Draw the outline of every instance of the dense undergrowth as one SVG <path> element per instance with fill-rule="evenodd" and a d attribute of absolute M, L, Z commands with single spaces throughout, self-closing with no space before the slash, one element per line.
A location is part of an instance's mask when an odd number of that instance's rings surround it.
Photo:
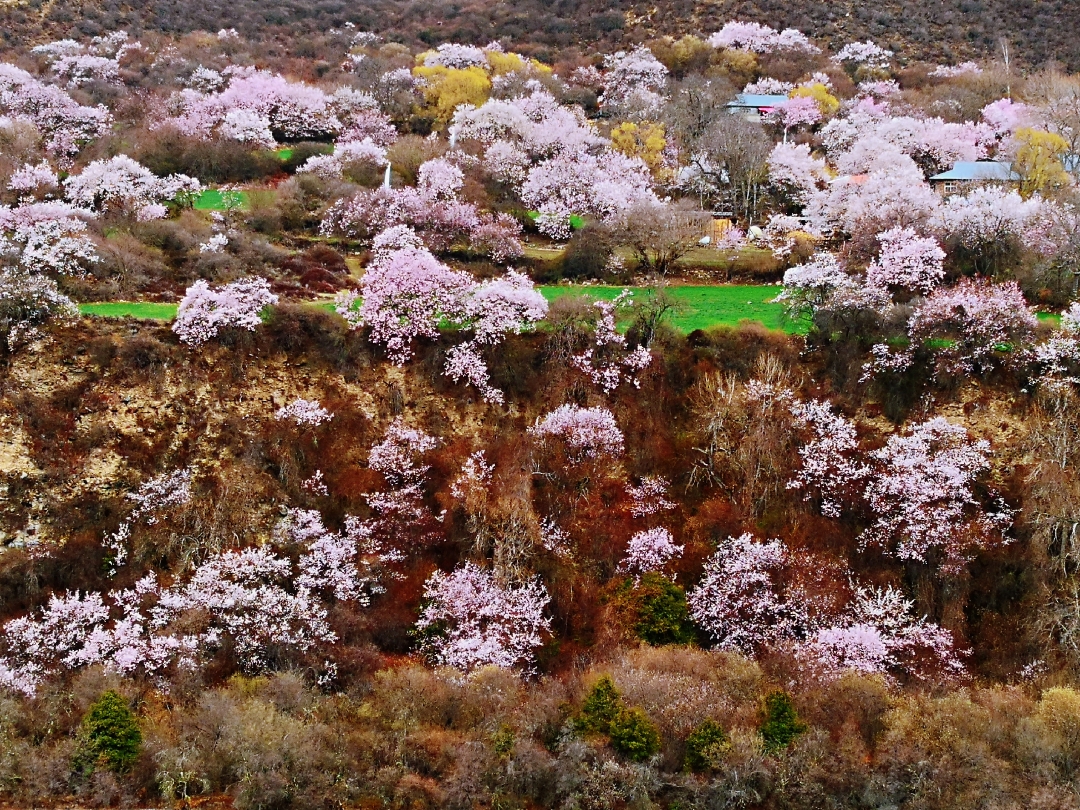
<path fill-rule="evenodd" d="M 999 48 L 1000 28 L 1028 8 L 910 9 L 904 35 L 885 38 L 900 11 L 759 6 L 677 8 L 687 19 L 641 8 L 274 5 L 259 11 L 283 27 L 310 10 L 308 23 L 275 40 L 245 2 L 195 11 L 182 4 L 125 8 L 15 5 L 0 81 L 0 803 L 21 806 L 312 808 L 986 808 L 1080 809 L 1080 477 L 1080 171 L 1080 80 L 1052 66 L 1025 76 L 1017 66 L 1071 51 L 1062 25 L 1033 52 L 962 63 L 959 56 Z M 33 47 L 26 32 L 119 23 L 133 30 Z M 763 28 L 745 17 L 779 12 L 806 30 Z M 164 33 L 220 20 L 259 32 Z M 996 179 L 944 185 L 945 170 L 986 172 Z M 731 114 L 737 92 L 773 97 Z M 624 42 L 637 47 L 586 54 L 586 44 Z M 939 31 L 963 23 L 969 41 Z"/>
<path fill-rule="evenodd" d="M 587 381 L 555 361 L 558 334 L 525 335 L 507 342 L 491 374 L 508 396 L 504 407 L 492 410 L 434 372 L 446 345 L 427 344 L 413 366 L 397 371 L 330 313 L 286 304 L 257 333 L 227 333 L 222 344 L 192 355 L 164 327 L 90 320 L 58 331 L 36 352 L 8 359 L 3 376 L 5 527 L 28 545 L 0 557 L 0 586 L 6 611 L 35 603 L 41 593 L 125 586 L 150 569 L 179 569 L 190 555 L 266 541 L 287 505 L 319 509 L 329 524 L 367 508 L 363 496 L 375 483 L 364 458 L 389 421 L 400 416 L 438 438 L 424 499 L 441 512 L 440 539 L 410 561 L 366 609 L 342 601 L 329 612 L 339 642 L 270 676 L 246 677 L 228 646 L 201 672 L 132 681 L 91 668 L 24 701 L 4 698 L 2 783 L 12 800 L 37 804 L 70 794 L 97 805 L 232 793 L 240 806 L 617 806 L 659 801 L 663 806 L 973 806 L 993 794 L 1002 806 L 1072 807 L 1070 784 L 1080 725 L 1080 695 L 1053 685 L 1062 678 L 1049 639 L 1038 630 L 1039 604 L 1051 579 L 1029 521 L 1020 521 L 1013 543 L 980 555 L 963 578 L 941 588 L 916 567 L 853 552 L 857 525 L 827 520 L 785 484 L 798 466 L 797 446 L 781 424 L 745 421 L 730 433 L 729 458 L 704 482 L 691 474 L 705 446 L 709 387 L 725 374 L 736 387 L 764 373 L 780 374 L 804 397 L 830 396 L 855 418 L 867 441 L 892 429 L 882 416 L 882 394 L 848 390 L 812 355 L 801 360 L 797 339 L 752 328 L 660 335 L 661 359 L 636 388 L 623 386 L 608 403 L 627 439 L 623 461 L 562 482 L 544 475 L 523 429 L 556 404 L 599 402 Z M 900 690 L 878 675 L 816 681 L 782 654 L 752 662 L 732 652 L 707 651 L 708 639 L 686 621 L 684 589 L 717 542 L 746 530 L 783 538 L 798 552 L 851 563 L 860 580 L 912 585 L 922 611 L 972 646 L 969 684 Z M 462 458 L 480 447 L 499 473 L 488 518 L 511 507 L 559 509 L 573 557 L 536 547 L 525 552 L 551 589 L 552 634 L 538 652 L 536 680 L 489 669 L 468 678 L 423 667 L 413 657 L 415 612 L 427 574 L 458 559 L 500 555 L 500 538 L 479 550 L 470 516 L 449 492 Z M 1025 509 L 1043 491 L 1029 473 L 1040 460 L 1046 407 L 1000 378 L 923 391 L 915 410 L 933 409 L 994 440 L 993 482 L 1012 505 Z M 660 474 L 671 480 L 672 528 L 686 551 L 664 578 L 635 583 L 616 570 L 627 538 L 640 522 L 625 510 L 625 483 Z M 101 541 L 125 514 L 124 493 L 153 474 L 182 467 L 192 470 L 191 500 L 134 532 L 131 561 L 112 579 Z M 137 710 L 143 741 L 130 768 L 71 768 L 84 741 L 79 730 L 95 699 L 114 688 Z M 612 677 L 618 731 L 581 721 L 589 692 L 602 674 Z M 274 411 L 298 396 L 319 400 L 334 416 L 323 426 L 298 430 L 274 418 Z M 315 687 L 308 672 L 331 655 L 338 673 L 330 688 Z M 791 695 L 793 715 L 765 722 L 777 689 Z M 314 494 L 302 484 L 320 469 L 329 494 Z M 770 721 L 792 729 L 761 749 Z M 688 739 L 713 739 L 688 759 Z M 67 543 L 45 554 L 40 549 L 61 534 Z"/>

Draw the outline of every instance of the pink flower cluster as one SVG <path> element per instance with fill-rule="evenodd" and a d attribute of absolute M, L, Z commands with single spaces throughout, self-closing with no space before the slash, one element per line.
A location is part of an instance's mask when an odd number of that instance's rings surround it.
<path fill-rule="evenodd" d="M 935 675 L 962 679 L 967 673 L 961 659 L 965 651 L 957 650 L 951 632 L 912 614 L 913 603 L 890 585 L 883 588 L 857 588 L 853 602 L 843 623 L 823 628 L 798 649 L 798 654 L 829 677 L 848 670 L 891 677 L 902 675 L 922 679 Z"/>
<path fill-rule="evenodd" d="M 69 200 L 76 205 L 99 212 L 111 211 L 119 213 L 136 214 L 152 204 L 173 200 L 180 194 L 196 194 L 202 187 L 197 179 L 182 175 L 171 175 L 165 178 L 159 178 L 136 161 L 125 155 L 119 155 L 109 159 L 94 161 L 85 167 L 81 173 L 70 176 L 64 181 L 65 191 Z"/>
<path fill-rule="evenodd" d="M 957 571 L 968 561 L 973 550 L 1009 542 L 1003 533 L 1012 522 L 1012 511 L 999 502 L 998 512 L 986 512 L 975 498 L 974 487 L 977 480 L 989 467 L 990 444 L 985 440 L 972 441 L 963 427 L 938 417 L 912 427 L 908 434 L 891 436 L 883 449 L 869 453 L 877 465 L 866 483 L 865 497 L 875 516 L 874 522 L 861 536 L 862 544 L 881 546 L 899 559 L 930 563 L 933 549 L 942 551 L 946 570 Z"/>
<path fill-rule="evenodd" d="M 178 506 L 186 505 L 191 499 L 192 470 L 186 468 L 160 475 L 145 482 L 134 492 L 126 497 L 136 505 L 131 515 L 132 520 L 144 519 L 150 526 L 157 522 L 157 513 Z"/>
<path fill-rule="evenodd" d="M 605 108 L 627 112 L 634 117 L 655 115 L 663 101 L 663 94 L 668 76 L 668 69 L 645 46 L 639 46 L 631 51 L 619 51 L 604 57 L 604 86 L 600 101 Z"/>
<path fill-rule="evenodd" d="M 452 43 L 445 43 L 438 46 L 435 50 L 424 55 L 423 64 L 428 67 L 439 66 L 454 69 L 461 69 L 471 67 L 488 68 L 488 60 L 483 50 L 475 46 Z"/>
<path fill-rule="evenodd" d="M 570 234 L 569 218 L 573 215 L 590 215 L 608 220 L 637 204 L 660 204 L 652 188 L 652 180 L 648 168 L 640 158 L 631 158 L 613 150 L 596 155 L 589 153 L 564 153 L 538 164 L 529 173 L 520 193 L 524 203 L 540 213 L 537 224 L 542 231 L 555 238 L 567 238 Z"/>
<path fill-rule="evenodd" d="M 45 137 L 45 149 L 51 154 L 65 160 L 72 158 L 82 146 L 104 134 L 112 118 L 105 106 L 89 107 L 80 105 L 59 88 L 42 83 L 25 71 L 10 64 L 0 63 L 0 113 L 18 119 L 30 121 Z"/>
<path fill-rule="evenodd" d="M 180 304 L 172 328 L 181 341 L 189 345 L 198 346 L 217 336 L 222 328 L 240 328 L 252 331 L 261 323 L 260 314 L 264 308 L 276 303 L 278 299 L 270 290 L 268 282 L 261 277 L 229 283 L 214 291 L 202 280 L 196 281 L 186 292 Z"/>
<path fill-rule="evenodd" d="M 770 183 L 783 191 L 797 203 L 805 204 L 810 193 L 817 190 L 823 186 L 828 177 L 824 160 L 813 157 L 808 145 L 780 143 L 775 146 L 768 160 Z"/>
<path fill-rule="evenodd" d="M 852 601 L 844 607 L 825 606 L 807 598 L 797 586 L 783 594 L 780 585 L 785 575 L 811 561 L 787 550 L 779 539 L 760 543 L 747 534 L 723 542 L 707 563 L 702 582 L 686 596 L 692 619 L 710 635 L 718 647 L 754 654 L 771 649 L 787 649 L 819 676 L 831 679 L 848 670 L 894 678 L 903 676 L 923 679 L 932 677 L 963 678 L 966 674 L 961 658 L 967 653 L 957 648 L 950 632 L 912 613 L 913 604 L 894 588 L 855 587 Z"/>
<path fill-rule="evenodd" d="M 636 486 L 627 483 L 626 492 L 630 499 L 630 511 L 632 516 L 636 518 L 651 516 L 675 508 L 676 504 L 666 498 L 671 484 L 662 476 L 647 476 L 641 479 L 640 485 Z"/>
<path fill-rule="evenodd" d="M 58 79 L 65 82 L 70 89 L 94 82 L 120 84 L 119 77 L 120 62 L 127 53 L 143 49 L 140 43 L 129 43 L 126 32 L 115 32 L 103 37 L 94 37 L 88 45 L 67 39 L 36 46 L 31 50 L 34 54 L 43 56 L 50 62 L 53 75 Z"/>
<path fill-rule="evenodd" d="M 866 280 L 869 285 L 885 288 L 899 288 L 928 294 L 945 276 L 944 265 L 945 253 L 934 238 L 921 236 L 911 228 L 894 228 L 879 234 L 877 238 L 881 245 L 880 254 L 867 269 Z"/>
<path fill-rule="evenodd" d="M 362 280 L 360 293 L 349 292 L 339 296 L 336 310 L 354 326 L 367 325 L 370 329 L 370 340 L 385 345 L 392 361 L 401 365 L 411 358 L 415 338 L 437 339 L 440 325 L 447 323 L 473 331 L 470 340 L 451 349 L 447 355 L 446 374 L 456 381 L 464 379 L 476 386 L 487 401 L 502 402 L 502 392 L 490 385 L 487 366 L 481 350 L 499 344 L 507 335 L 521 332 L 542 319 L 547 311 L 547 302 L 526 276 L 511 270 L 501 278 L 478 283 L 467 273 L 451 269 L 437 260 L 408 228 L 397 226 L 376 237 L 373 249 L 374 257 Z M 361 294 L 362 302 L 358 309 L 353 305 Z"/>
<path fill-rule="evenodd" d="M 936 212 L 940 204 L 939 197 L 924 180 L 923 172 L 911 157 L 880 139 L 858 142 L 859 151 L 841 155 L 841 166 L 845 158 L 851 158 L 851 166 L 842 170 L 851 172 L 809 195 L 805 212 L 813 227 L 823 231 L 832 230 L 850 234 L 864 230 L 917 224 L 925 221 Z"/>
<path fill-rule="evenodd" d="M 520 256 L 523 249 L 518 239 L 520 227 L 512 217 L 483 215 L 471 204 L 460 200 L 457 195 L 463 183 L 463 175 L 460 169 L 446 160 L 436 159 L 423 164 L 419 171 L 418 186 L 390 189 L 362 190 L 352 197 L 335 202 L 325 214 L 321 229 L 325 235 L 340 234 L 355 239 L 370 240 L 384 231 L 406 225 L 418 233 L 429 249 L 436 251 L 448 250 L 454 243 L 463 242 L 502 261 Z"/>
<path fill-rule="evenodd" d="M 257 671 L 268 665 L 271 651 L 290 650 L 303 653 L 318 644 L 337 640 L 328 624 L 325 606 L 311 591 L 287 587 L 294 571 L 291 562 L 264 548 L 217 553 L 197 567 L 190 577 L 163 589 L 150 574 L 131 589 L 111 592 L 52 596 L 46 608 L 6 623 L 1 636 L 5 654 L 0 660 L 0 685 L 32 696 L 42 681 L 59 672 L 98 664 L 121 675 L 161 675 L 173 666 L 194 667 L 207 655 L 227 643 L 247 671 Z"/>
<path fill-rule="evenodd" d="M 479 107 L 460 105 L 455 112 L 449 131 L 460 140 L 473 139 L 490 148 L 494 146 L 509 147 L 526 156 L 526 160 L 550 158 L 557 154 L 589 152 L 604 148 L 606 141 L 599 136 L 580 110 L 563 106 L 549 93 L 539 88 L 527 94 L 509 99 L 492 98 Z"/>
<path fill-rule="evenodd" d="M 535 650 L 541 646 L 551 624 L 544 615 L 549 599 L 546 588 L 538 581 L 512 585 L 498 583 L 492 574 L 473 563 L 467 563 L 450 574 L 437 571 L 430 577 L 425 587 L 424 598 L 426 603 L 416 627 L 421 639 L 420 649 L 435 664 L 470 672 L 485 666 L 522 670 L 526 675 L 533 671 Z"/>
<path fill-rule="evenodd" d="M 791 28 L 780 31 L 759 23 L 735 21 L 729 21 L 717 32 L 711 35 L 707 41 L 713 48 L 722 48 L 737 49 L 759 54 L 766 54 L 781 51 L 790 51 L 814 54 L 820 51 L 802 32 Z"/>
<path fill-rule="evenodd" d="M 805 96 L 798 96 L 789 99 L 775 108 L 766 116 L 766 120 L 777 123 L 787 134 L 788 130 L 804 127 L 810 128 L 822 121 L 822 113 L 817 103 L 813 98 Z"/>
<path fill-rule="evenodd" d="M 540 439 L 557 438 L 564 442 L 569 452 L 569 459 L 573 462 L 609 457 L 614 458 L 622 455 L 624 448 L 624 437 L 610 411 L 602 407 L 585 408 L 570 404 L 566 404 L 536 420 L 528 432 Z"/>
<path fill-rule="evenodd" d="M 885 68 L 893 57 L 891 52 L 877 45 L 871 41 L 847 43 L 843 48 L 832 57 L 835 62 L 857 65 L 863 65 L 873 68 Z"/>
<path fill-rule="evenodd" d="M 189 135 L 207 137 L 215 134 L 269 146 L 273 144 L 274 133 L 290 139 L 314 139 L 337 135 L 345 129 L 347 121 L 359 111 L 371 107 L 370 97 L 363 94 L 343 93 L 328 95 L 321 88 L 298 82 L 290 82 L 280 75 L 248 67 L 233 66 L 224 71 L 229 84 L 219 91 L 206 93 L 193 89 L 180 90 L 169 101 L 172 115 L 161 120 L 158 125 L 172 126 Z"/>
<path fill-rule="evenodd" d="M 802 466 L 794 479 L 787 484 L 788 488 L 806 490 L 807 497 L 818 496 L 821 514 L 829 517 L 840 517 L 842 505 L 849 502 L 855 486 L 863 481 L 870 472 L 869 467 L 854 460 L 859 448 L 857 435 L 854 426 L 841 416 L 834 414 L 830 405 L 822 401 L 798 402 L 792 406 L 792 412 L 798 422 L 810 432 L 810 438 L 798 448 Z"/>
<path fill-rule="evenodd" d="M 90 213 L 59 202 L 26 202 L 14 208 L 0 205 L 0 261 L 15 259 L 19 270 L 27 273 L 77 276 L 82 275 L 86 266 L 100 261 L 95 246 L 88 233 L 86 219 L 92 217 Z"/>
<path fill-rule="evenodd" d="M 8 188 L 13 191 L 28 193 L 32 193 L 42 189 L 51 189 L 59 187 L 59 180 L 52 168 L 45 160 L 36 165 L 27 163 L 13 173 L 8 183 Z"/>
<path fill-rule="evenodd" d="M 339 296 L 337 311 L 355 327 L 365 325 L 369 327 L 371 341 L 384 345 L 392 362 L 402 365 L 412 357 L 412 342 L 417 338 L 437 339 L 439 326 L 444 317 L 455 318 L 463 308 L 465 299 L 476 284 L 469 274 L 452 269 L 437 260 L 426 247 L 408 245 L 376 255 L 361 280 L 362 303 L 358 309 L 353 306 L 358 297 L 355 293 Z"/>
<path fill-rule="evenodd" d="M 297 173 L 310 173 L 326 179 L 341 178 L 344 168 L 350 164 L 367 164 L 378 167 L 386 165 L 386 149 L 374 143 L 369 136 L 359 140 L 340 140 L 336 143 L 332 154 L 324 155 L 315 155 L 307 159 L 304 164 L 297 169 Z"/>
<path fill-rule="evenodd" d="M 632 293 L 628 290 L 624 290 L 611 301 L 598 300 L 593 304 L 599 313 L 594 332 L 594 345 L 583 352 L 571 358 L 571 364 L 586 375 L 608 395 L 624 381 L 629 381 L 636 387 L 640 387 L 640 381 L 637 375 L 652 363 L 652 354 L 646 346 L 640 346 L 632 351 L 627 350 L 626 338 L 616 330 L 616 312 L 629 305 Z"/>
<path fill-rule="evenodd" d="M 949 197 L 930 222 L 944 237 L 957 239 L 967 247 L 974 249 L 986 244 L 1011 239 L 1024 239 L 1029 228 L 1038 221 L 1045 205 L 1037 196 L 1025 201 L 1016 191 L 993 186 L 983 186 L 972 190 L 968 194 Z"/>
<path fill-rule="evenodd" d="M 795 617 L 791 608 L 782 601 L 774 579 L 788 560 L 788 551 L 781 540 L 757 541 L 748 533 L 736 538 L 730 537 L 719 545 L 716 552 L 706 563 L 703 578 L 687 595 L 690 616 L 712 639 L 719 648 L 753 654 L 765 646 L 787 638 L 791 635 Z"/>
<path fill-rule="evenodd" d="M 371 595 L 383 592 L 382 580 L 386 564 L 398 562 L 403 558 L 400 552 L 384 548 L 374 537 L 369 522 L 347 515 L 342 533 L 326 530 L 319 512 L 291 509 L 275 530 L 276 540 L 299 548 L 299 554 L 295 584 L 300 590 L 330 596 L 339 601 L 350 601 L 365 606 L 369 604 Z"/>
<path fill-rule="evenodd" d="M 416 529 L 420 534 L 419 540 L 425 542 L 435 537 L 437 529 L 432 514 L 424 503 L 424 487 L 430 466 L 421 463 L 421 457 L 437 447 L 437 440 L 422 430 L 410 428 L 399 418 L 388 427 L 382 441 L 370 450 L 368 468 L 382 475 L 386 483 L 386 488 L 364 495 L 365 499 L 376 516 L 364 523 L 364 530 L 380 548 L 400 550 L 406 541 L 407 531 Z"/>
<path fill-rule="evenodd" d="M 969 373 L 992 362 L 994 353 L 1005 344 L 1025 343 L 1039 324 L 1016 282 L 993 283 L 983 280 L 964 279 L 953 287 L 936 289 L 916 307 L 908 323 L 908 332 L 913 343 L 922 343 L 929 340 L 949 339 L 949 343 L 936 349 L 940 361 L 949 373 Z"/>
<path fill-rule="evenodd" d="M 664 528 L 655 528 L 635 533 L 629 541 L 626 554 L 619 566 L 619 570 L 639 576 L 646 573 L 661 572 L 672 559 L 681 556 L 685 546 L 675 544 L 670 531 Z"/>
<path fill-rule="evenodd" d="M 55 282 L 44 276 L 28 273 L 21 270 L 4 268 L 0 270 L 0 342 L 6 351 L 11 352 L 33 340 L 41 326 L 53 319 L 72 320 L 79 314 L 74 302 L 60 292 Z"/>
<path fill-rule="evenodd" d="M 968 61 L 951 66 L 939 66 L 932 70 L 929 75 L 935 78 L 953 78 L 968 75 L 975 76 L 979 75 L 983 72 L 981 67 L 976 62 Z"/>
<path fill-rule="evenodd" d="M 318 400 L 309 400 L 302 398 L 298 398 L 291 403 L 277 410 L 275 414 L 275 420 L 289 420 L 300 426 L 316 427 L 332 420 L 333 414 L 321 406 Z"/>

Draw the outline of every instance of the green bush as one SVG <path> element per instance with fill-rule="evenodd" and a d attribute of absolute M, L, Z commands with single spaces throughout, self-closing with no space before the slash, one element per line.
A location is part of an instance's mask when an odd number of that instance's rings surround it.
<path fill-rule="evenodd" d="M 799 718 L 791 698 L 786 692 L 778 690 L 769 694 L 763 699 L 761 712 L 762 722 L 760 731 L 767 753 L 776 753 L 790 745 L 793 740 L 807 729 L 807 725 Z"/>
<path fill-rule="evenodd" d="M 632 760 L 640 762 L 646 760 L 658 752 L 660 748 L 660 739 L 658 730 L 642 709 L 638 708 L 624 709 L 609 725 L 609 734 L 612 746 L 616 751 Z"/>
<path fill-rule="evenodd" d="M 492 736 L 492 748 L 495 754 L 501 759 L 507 759 L 513 752 L 515 744 L 515 737 L 513 729 L 505 724 L 501 724 L 499 728 Z"/>
<path fill-rule="evenodd" d="M 586 731 L 593 731 L 606 734 L 610 732 L 611 725 L 623 711 L 620 694 L 610 677 L 605 674 L 594 686 L 584 701 L 578 723 L 580 729 Z"/>
<path fill-rule="evenodd" d="M 697 773 L 708 771 L 716 767 L 720 758 L 730 747 L 728 736 L 720 724 L 711 719 L 707 719 L 692 732 L 687 739 L 684 757 L 684 764 L 687 770 Z"/>
<path fill-rule="evenodd" d="M 633 629 L 639 638 L 654 646 L 692 643 L 696 637 L 693 625 L 689 618 L 684 589 L 659 574 L 652 573 L 644 575 L 634 590 L 637 604 L 637 620 Z"/>
<path fill-rule="evenodd" d="M 123 698 L 116 692 L 111 690 L 106 692 L 92 705 L 83 721 L 81 731 L 81 745 L 77 765 L 81 770 L 91 770 L 99 766 L 118 773 L 129 771 L 137 760 L 142 744 L 142 738 L 136 717 Z"/>

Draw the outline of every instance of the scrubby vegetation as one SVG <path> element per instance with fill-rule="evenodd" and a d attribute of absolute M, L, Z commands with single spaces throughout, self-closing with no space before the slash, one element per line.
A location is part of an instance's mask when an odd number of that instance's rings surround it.
<path fill-rule="evenodd" d="M 389 36 L 355 27 L 325 8 L 286 50 L 258 27 L 214 33 L 108 33 L 29 46 L 11 39 L 0 73 L 0 799 L 14 806 L 432 807 L 1075 808 L 1080 744 L 1080 612 L 1077 607 L 1080 326 L 1077 261 L 1080 82 L 1014 56 L 936 65 L 904 42 L 849 41 L 827 25 L 780 29 L 738 19 L 668 38 L 610 24 L 627 46 L 589 50 L 547 29 L 542 49 L 465 34 L 449 42 L 406 26 Z M 69 7 L 59 2 L 43 10 L 48 27 Z M 458 8 L 462 26 L 487 12 Z"/>

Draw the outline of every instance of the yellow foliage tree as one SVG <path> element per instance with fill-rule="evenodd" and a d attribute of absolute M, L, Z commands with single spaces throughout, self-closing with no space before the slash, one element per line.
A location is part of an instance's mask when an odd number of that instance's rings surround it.
<path fill-rule="evenodd" d="M 501 75 L 522 70 L 525 68 L 525 62 L 519 54 L 513 53 L 507 53 L 488 49 L 485 53 L 493 75 Z"/>
<path fill-rule="evenodd" d="M 489 97 L 491 89 L 491 82 L 485 70 L 477 66 L 460 69 L 447 68 L 443 66 L 418 66 L 413 69 L 414 76 L 421 80 L 426 105 L 440 123 L 445 123 L 450 120 L 455 109 L 462 104 L 482 105 Z"/>
<path fill-rule="evenodd" d="M 813 99 L 817 104 L 823 118 L 831 117 L 839 110 L 840 104 L 839 100 L 829 92 L 826 86 L 820 83 L 814 83 L 807 86 L 800 86 L 791 91 L 789 98 L 806 97 Z"/>
<path fill-rule="evenodd" d="M 495 76 L 499 76 L 517 72 L 525 73 L 536 76 L 547 76 L 553 72 L 551 67 L 540 62 L 535 59 L 527 58 L 514 52 L 509 53 L 492 50 L 486 50 L 485 54 L 488 60 L 491 74 Z"/>
<path fill-rule="evenodd" d="M 631 122 L 625 122 L 616 126 L 611 133 L 612 148 L 630 157 L 636 157 L 643 160 L 654 176 L 658 176 L 663 168 L 663 151 L 667 144 L 664 124 L 645 122 L 639 124 Z"/>
<path fill-rule="evenodd" d="M 758 60 L 757 55 L 751 52 L 734 49 L 724 49 L 716 51 L 714 58 L 714 68 L 709 73 L 713 75 L 727 77 L 734 85 L 741 87 L 754 78 L 758 70 Z"/>
<path fill-rule="evenodd" d="M 647 46 L 655 57 L 669 69 L 673 75 L 680 78 L 695 70 L 703 70 L 708 67 L 716 50 L 702 39 L 688 34 L 677 40 L 670 36 L 648 41 Z"/>
<path fill-rule="evenodd" d="M 1034 194 L 1068 186 L 1069 177 L 1062 163 L 1062 156 L 1070 149 L 1067 141 L 1059 135 L 1030 127 L 1018 129 L 1014 135 L 1019 146 L 1013 168 L 1021 177 L 1020 194 L 1026 198 Z"/>

